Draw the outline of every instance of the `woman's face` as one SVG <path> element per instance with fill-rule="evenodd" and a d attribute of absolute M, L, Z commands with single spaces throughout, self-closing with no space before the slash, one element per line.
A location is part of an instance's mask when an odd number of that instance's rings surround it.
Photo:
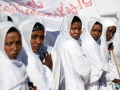
<path fill-rule="evenodd" d="M 14 60 L 15 59 L 16 59 L 20 51 L 22 46 L 21 37 L 20 33 L 16 31 L 12 32 L 11 32 L 7 34 L 6 35 L 5 40 L 4 49 L 9 58 Z"/>
<path fill-rule="evenodd" d="M 34 53 L 37 53 L 42 45 L 43 45 L 44 39 L 44 31 L 42 30 L 35 30 L 37 31 L 33 31 L 31 37 L 31 43 L 32 49 Z"/>
<path fill-rule="evenodd" d="M 94 24 L 90 32 L 91 35 L 96 42 L 100 37 L 102 33 L 102 26 L 99 24 Z"/>
<path fill-rule="evenodd" d="M 107 28 L 106 35 L 106 40 L 108 41 L 113 37 L 116 32 L 116 27 L 114 26 L 110 26 Z"/>
<path fill-rule="evenodd" d="M 80 22 L 75 22 L 71 24 L 70 30 L 70 34 L 74 39 L 78 40 L 82 31 L 81 32 L 82 27 L 82 23 Z"/>

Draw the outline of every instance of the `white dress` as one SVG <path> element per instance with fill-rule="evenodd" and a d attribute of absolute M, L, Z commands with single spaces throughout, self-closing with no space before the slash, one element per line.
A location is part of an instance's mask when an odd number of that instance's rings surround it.
<path fill-rule="evenodd" d="M 26 59 L 27 58 L 26 60 L 25 57 L 23 62 L 26 62 L 27 64 L 26 70 L 28 74 L 30 81 L 34 83 L 33 84 L 37 87 L 38 90 L 53 90 L 54 88 L 54 84 L 50 82 L 53 81 L 52 77 L 50 78 L 51 77 L 47 77 L 48 72 L 49 74 L 52 74 L 49 68 L 45 66 L 43 66 L 43 65 L 39 58 L 32 50 L 30 42 L 32 31 L 34 26 L 36 22 L 37 21 L 31 20 L 24 20 L 24 22 L 23 20 L 19 26 L 20 30 L 22 34 L 23 46 L 27 55 Z M 41 19 L 41 23 L 42 25 L 42 21 Z M 26 61 L 27 59 L 27 63 Z M 49 75 L 51 76 L 53 75 Z"/>
<path fill-rule="evenodd" d="M 57 38 L 55 44 L 55 49 L 59 52 L 61 59 L 64 71 L 65 86 L 64 88 L 64 83 L 62 88 L 62 89 L 59 90 L 85 90 L 85 84 L 86 86 L 89 82 L 90 74 L 90 67 L 85 55 L 84 54 L 82 51 L 81 47 L 79 43 L 80 42 L 76 40 L 71 37 L 69 31 L 70 33 L 70 28 L 72 20 L 74 16 L 75 15 L 69 15 L 65 17 L 64 18 L 60 29 L 60 33 Z"/>

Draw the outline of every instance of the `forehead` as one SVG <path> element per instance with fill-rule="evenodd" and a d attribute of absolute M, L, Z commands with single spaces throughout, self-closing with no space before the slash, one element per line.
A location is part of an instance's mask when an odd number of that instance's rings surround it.
<path fill-rule="evenodd" d="M 106 29 L 109 30 L 110 30 L 114 32 L 115 30 L 116 32 L 116 26 L 110 26 Z"/>
<path fill-rule="evenodd" d="M 82 26 L 82 23 L 78 21 L 73 23 L 72 22 L 71 26 Z"/>
<path fill-rule="evenodd" d="M 32 34 L 39 35 L 44 35 L 44 31 L 42 30 L 36 30 L 32 32 Z"/>
<path fill-rule="evenodd" d="M 101 28 L 103 27 L 99 24 L 95 24 L 94 23 L 93 28 Z"/>
<path fill-rule="evenodd" d="M 6 34 L 6 39 L 9 40 L 11 40 L 9 39 L 15 40 L 19 38 L 20 40 L 21 36 L 20 33 L 16 31 L 12 32 L 8 32 L 10 33 Z"/>

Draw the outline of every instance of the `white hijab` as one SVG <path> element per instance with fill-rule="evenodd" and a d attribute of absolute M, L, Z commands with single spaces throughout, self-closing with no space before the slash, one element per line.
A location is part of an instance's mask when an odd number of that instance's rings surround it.
<path fill-rule="evenodd" d="M 81 38 L 82 45 L 82 49 L 88 59 L 89 62 L 91 67 L 91 78 L 90 76 L 91 80 L 90 82 L 92 82 L 90 83 L 98 81 L 101 76 L 103 72 L 103 64 L 101 56 L 100 48 L 98 44 L 97 43 L 90 34 L 90 32 L 92 28 L 95 23 L 96 22 L 100 22 L 101 23 L 99 19 L 97 18 L 92 17 L 94 18 L 89 18 L 86 25 L 87 25 L 85 28 L 85 29 L 82 34 L 80 38 Z"/>
<path fill-rule="evenodd" d="M 10 15 L 10 16 L 13 21 L 13 23 L 16 23 L 14 24 L 19 25 L 20 21 L 21 20 L 23 16 L 19 13 L 14 13 Z"/>
<path fill-rule="evenodd" d="M 39 90 L 48 90 L 47 86 L 46 88 L 47 82 L 45 72 L 45 70 L 39 58 L 32 50 L 31 44 L 30 41 L 33 28 L 36 22 L 37 21 L 30 20 L 26 20 L 22 22 L 21 23 L 19 26 L 20 30 L 22 34 L 23 46 L 24 47 L 28 57 L 27 62 L 28 62 L 27 67 L 27 71 L 30 81 L 33 82 L 34 85 L 38 87 L 36 88 Z"/>
<path fill-rule="evenodd" d="M 53 46 L 56 38 L 49 32 L 46 32 L 47 35 L 46 35 L 44 40 L 44 44 L 47 45 Z M 29 19 L 30 20 L 34 20 L 40 22 L 41 22 L 45 25 L 43 22 L 43 20 L 37 15 L 33 14 L 29 14 L 29 15 L 24 16 L 22 20 Z"/>
<path fill-rule="evenodd" d="M 27 77 L 28 79 L 27 73 L 26 73 L 24 64 L 21 61 L 21 57 L 18 56 L 17 59 L 13 60 L 10 60 L 6 53 L 4 49 L 5 38 L 8 31 L 11 27 L 15 27 L 16 29 L 16 26 L 11 22 L 1 22 L 0 25 L 1 25 L 0 30 L 0 43 L 1 41 L 0 48 L 0 89 L 3 90 L 28 90 L 28 86 Z M 22 52 L 22 49 L 19 54 L 19 56 Z"/>
<path fill-rule="evenodd" d="M 102 21 L 103 25 L 103 29 L 101 39 L 101 44 L 100 45 L 102 57 L 105 63 L 108 63 L 110 59 L 110 57 L 108 49 L 108 44 L 111 43 L 114 37 L 114 35 L 108 42 L 106 39 L 106 32 L 108 27 L 111 26 L 116 26 L 115 21 L 113 19 L 109 18 L 104 18 Z"/>
<path fill-rule="evenodd" d="M 70 28 L 72 20 L 74 17 L 74 15 L 69 15 L 65 17 L 64 18 L 62 24 L 61 23 L 60 33 L 57 38 L 55 44 L 55 48 L 59 53 L 61 57 L 61 60 L 63 65 L 65 76 L 65 84 L 66 90 L 83 90 L 85 89 L 84 84 L 86 85 L 89 81 L 90 71 L 90 69 L 88 61 L 87 61 L 85 56 L 82 51 L 78 41 L 74 39 L 70 36 Z"/>

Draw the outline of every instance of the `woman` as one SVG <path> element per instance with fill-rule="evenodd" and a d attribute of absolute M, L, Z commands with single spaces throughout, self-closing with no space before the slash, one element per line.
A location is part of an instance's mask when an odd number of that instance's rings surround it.
<path fill-rule="evenodd" d="M 45 33 L 42 31 L 44 31 L 44 27 L 42 26 L 43 25 L 33 20 L 26 20 L 22 22 L 21 23 L 19 27 L 22 33 L 23 41 L 23 47 L 24 47 L 28 57 L 27 60 L 28 64 L 27 62 L 27 71 L 30 81 L 33 82 L 34 85 L 38 87 L 36 88 L 39 90 L 53 90 L 54 86 L 51 72 L 50 70 L 52 65 L 51 64 L 51 60 L 44 61 L 46 62 L 43 63 L 47 65 L 46 67 L 45 65 L 43 66 L 41 61 L 36 53 L 37 53 L 42 45 L 41 41 L 42 42 L 44 38 L 44 36 L 43 36 L 39 33 L 43 32 L 41 33 Z M 46 52 L 47 57 L 48 55 L 50 59 L 51 59 L 51 55 L 50 55 L 47 53 Z M 37 35 L 35 34 L 39 34 L 41 35 Z M 39 42 L 38 40 L 39 38 L 40 40 Z M 36 39 L 37 38 L 37 41 Z"/>
<path fill-rule="evenodd" d="M 81 38 L 82 45 L 82 49 L 88 59 L 89 62 L 91 67 L 91 71 L 90 84 L 87 88 L 86 90 L 99 90 L 100 84 L 99 80 L 103 72 L 104 63 L 102 62 L 100 48 L 98 44 L 97 43 L 97 42 L 100 37 L 102 33 L 102 26 L 99 19 L 97 18 L 89 18 L 87 23 L 85 29 L 80 38 Z"/>
<path fill-rule="evenodd" d="M 109 82 L 108 87 L 110 83 L 110 86 L 112 81 L 118 83 L 120 83 L 118 82 L 120 81 L 114 78 L 118 78 L 119 79 L 117 69 L 115 64 L 111 57 L 113 55 L 110 55 L 110 51 L 117 47 L 116 44 L 118 44 L 117 39 L 114 43 L 113 41 L 114 37 L 114 35 L 116 32 L 116 24 L 114 20 L 110 18 L 104 18 L 103 21 L 103 33 L 102 33 L 100 46 L 101 50 L 101 54 L 102 58 L 106 64 L 107 64 L 109 69 L 108 69 L 106 73 L 105 71 L 103 75 L 107 75 L 105 76 L 110 77 L 106 79 L 106 83 L 107 82 Z M 104 81 L 102 82 L 105 82 L 105 81 L 104 78 L 100 80 Z M 113 43 L 115 44 L 115 47 L 113 47 Z M 105 83 L 104 84 L 104 86 L 102 85 L 103 88 L 105 85 Z M 110 89 L 111 88 L 107 89 L 110 90 Z"/>
<path fill-rule="evenodd" d="M 24 64 L 21 61 L 21 56 L 20 58 L 22 51 L 22 46 L 21 35 L 16 27 L 13 23 L 9 22 L 1 22 L 0 25 L 1 25 L 0 30 L 0 43 L 1 41 L 0 50 L 0 62 L 1 60 L 0 67 L 0 89 L 3 90 L 29 90 L 28 87 L 28 80 L 27 80 L 28 78 L 27 73 L 26 73 Z"/>
<path fill-rule="evenodd" d="M 34 35 L 37 35 L 42 37 L 44 38 L 38 39 L 37 39 L 38 38 L 34 39 L 34 40 L 32 38 L 30 39 L 34 41 L 39 40 L 37 41 L 41 42 L 41 46 L 40 47 L 39 46 L 40 50 L 36 52 L 36 51 L 33 50 L 34 54 L 35 53 L 40 57 L 41 61 L 44 61 L 45 59 L 49 58 L 49 54 L 50 55 L 51 55 L 50 58 L 52 59 L 52 64 L 53 62 L 52 69 L 51 67 L 52 74 L 54 81 L 55 90 L 58 90 L 60 83 L 61 85 L 62 78 L 60 74 L 60 70 L 61 70 L 61 74 L 63 74 L 63 71 L 61 65 L 60 57 L 58 53 L 53 47 L 45 45 L 43 43 L 46 37 L 46 33 L 45 26 L 42 19 L 36 15 L 29 14 L 31 15 L 24 16 L 24 18 L 23 23 L 25 20 L 25 18 L 29 20 L 30 19 L 31 20 L 35 20 L 36 22 L 40 22 L 38 24 L 36 25 L 44 27 L 40 29 L 42 30 L 37 32 L 37 30 L 33 32 L 32 31 L 32 35 L 34 32 Z M 30 45 L 34 47 L 34 44 L 38 45 L 39 43 L 35 42 L 32 43 L 35 43 Z M 45 55 L 48 51 L 48 55 L 49 53 L 48 58 L 46 55 Z M 41 23 L 41 25 L 39 24 L 40 23 Z M 38 33 L 35 33 L 36 32 Z M 51 40 L 50 41 L 51 43 Z"/>
<path fill-rule="evenodd" d="M 64 89 L 62 88 L 61 90 L 85 90 L 85 87 L 83 87 L 89 83 L 89 79 L 90 69 L 88 61 L 87 62 L 86 57 L 83 53 L 81 49 L 81 48 L 80 44 L 78 40 L 81 33 L 82 25 L 82 23 L 79 17 L 73 15 L 69 15 L 69 16 L 64 17 L 62 24 L 61 23 L 60 33 L 57 38 L 55 44 L 55 48 L 59 53 L 61 57 L 62 62 L 65 76 L 64 75 L 65 79 L 65 87 Z"/>

